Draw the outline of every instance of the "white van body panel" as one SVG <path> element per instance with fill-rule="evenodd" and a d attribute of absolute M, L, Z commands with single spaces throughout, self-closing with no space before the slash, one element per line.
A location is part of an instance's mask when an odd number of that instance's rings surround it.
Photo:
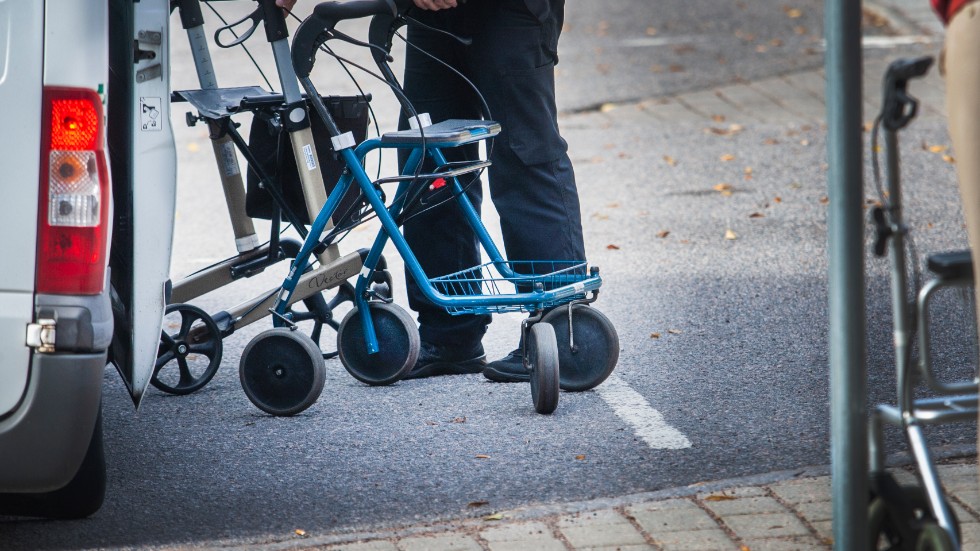
<path fill-rule="evenodd" d="M 41 91 L 44 44 L 44 36 L 39 30 L 43 28 L 44 2 L 12 0 L 0 0 L 0 98 L 5 126 L 17 132 L 0 132 L 0 149 L 7 158 L 17 162 L 5 162 L 0 169 L 0 193 L 2 204 L 3 227 L 11 229 L 6 238 L 0 240 L 0 256 L 3 274 L 0 278 L 0 416 L 10 412 L 21 401 L 29 376 L 30 351 L 25 342 L 27 325 L 33 321 L 33 303 L 39 183 Z"/>

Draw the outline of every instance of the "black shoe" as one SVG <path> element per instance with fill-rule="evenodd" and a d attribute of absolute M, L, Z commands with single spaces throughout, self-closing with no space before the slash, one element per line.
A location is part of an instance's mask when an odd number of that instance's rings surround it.
<path fill-rule="evenodd" d="M 420 352 L 415 365 L 402 379 L 411 379 L 447 375 L 474 374 L 482 372 L 486 364 L 485 355 L 482 344 L 478 342 L 474 345 L 460 347 L 444 345 L 437 345 L 422 341 Z"/>
<path fill-rule="evenodd" d="M 523 355 L 521 349 L 519 348 L 508 353 L 505 357 L 487 364 L 483 371 L 483 375 L 488 379 L 495 382 L 530 382 L 530 374 L 523 364 Z"/>

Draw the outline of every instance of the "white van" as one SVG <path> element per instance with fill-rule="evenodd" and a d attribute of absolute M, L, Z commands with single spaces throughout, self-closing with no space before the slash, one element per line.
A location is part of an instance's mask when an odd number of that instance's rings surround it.
<path fill-rule="evenodd" d="M 102 447 L 101 392 L 107 362 L 115 363 L 137 406 L 151 376 L 160 335 L 172 235 L 175 171 L 175 154 L 169 125 L 167 28 L 168 0 L 0 0 L 0 183 L 0 233 L 0 419 L 0 514 L 74 518 L 90 515 L 100 507 L 105 491 L 105 460 Z M 159 105 L 157 128 L 141 132 L 139 109 L 148 104 Z M 134 186 L 135 174 L 146 174 Z"/>

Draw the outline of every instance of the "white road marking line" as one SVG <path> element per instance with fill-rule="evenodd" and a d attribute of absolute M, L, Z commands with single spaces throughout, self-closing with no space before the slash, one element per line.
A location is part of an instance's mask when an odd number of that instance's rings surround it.
<path fill-rule="evenodd" d="M 683 434 L 673 427 L 667 424 L 662 414 L 652 407 L 645 398 L 616 376 L 612 376 L 596 388 L 600 396 L 614 411 L 620 418 L 633 427 L 635 434 L 647 443 L 652 449 L 683 449 L 691 447 L 691 443 Z"/>
<path fill-rule="evenodd" d="M 912 36 L 870 36 L 862 38 L 862 47 L 865 49 L 889 49 L 898 46 L 926 44 L 932 44 L 933 38 L 923 35 L 914 35 Z M 820 43 L 821 48 L 826 50 L 826 40 L 822 40 Z"/>

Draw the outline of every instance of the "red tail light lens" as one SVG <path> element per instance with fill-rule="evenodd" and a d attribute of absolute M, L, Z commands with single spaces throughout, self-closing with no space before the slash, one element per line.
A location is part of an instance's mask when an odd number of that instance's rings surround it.
<path fill-rule="evenodd" d="M 102 106 L 100 97 L 92 90 L 68 88 L 46 87 L 43 96 L 42 138 L 38 232 L 36 292 L 50 294 L 98 294 L 103 291 L 104 283 L 108 233 L 109 180 L 105 159 Z"/>

